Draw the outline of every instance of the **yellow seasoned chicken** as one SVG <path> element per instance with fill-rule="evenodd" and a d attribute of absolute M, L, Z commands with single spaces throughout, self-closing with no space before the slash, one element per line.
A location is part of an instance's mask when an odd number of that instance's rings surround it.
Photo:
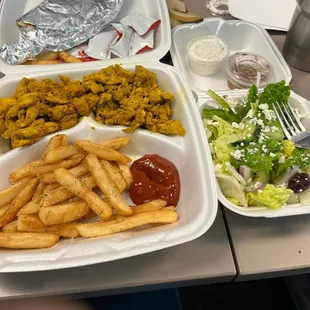
<path fill-rule="evenodd" d="M 88 83 L 92 88 L 96 89 L 104 88 L 105 91 L 101 93 L 100 100 L 95 109 L 96 121 L 108 125 L 124 125 L 129 127 L 123 131 L 130 133 L 139 128 L 145 128 L 151 131 L 162 133 L 168 135 L 185 135 L 185 130 L 180 121 L 171 119 L 173 113 L 172 106 L 173 96 L 169 93 L 163 92 L 157 83 L 156 75 L 148 70 L 141 66 L 136 66 L 135 74 L 124 69 L 120 65 L 115 65 L 102 70 L 99 72 L 85 76 L 83 80 L 84 84 Z"/>
<path fill-rule="evenodd" d="M 83 81 L 73 80 L 65 76 L 59 76 L 59 81 L 48 79 L 39 80 L 23 78 L 19 84 L 13 98 L 0 98 L 0 135 L 6 139 L 10 139 L 12 148 L 28 145 L 37 141 L 43 136 L 59 130 L 63 130 L 72 127 L 78 123 L 81 117 L 89 115 L 94 110 L 96 121 L 108 125 L 123 125 L 128 127 L 124 131 L 128 133 L 134 132 L 138 128 L 142 128 L 167 135 L 185 135 L 185 130 L 179 120 L 172 120 L 173 112 L 172 106 L 173 96 L 169 93 L 162 91 L 157 83 L 156 75 L 141 66 L 136 66 L 135 72 L 131 72 L 124 69 L 119 65 L 115 65 L 103 69 L 98 72 L 84 76 Z"/>

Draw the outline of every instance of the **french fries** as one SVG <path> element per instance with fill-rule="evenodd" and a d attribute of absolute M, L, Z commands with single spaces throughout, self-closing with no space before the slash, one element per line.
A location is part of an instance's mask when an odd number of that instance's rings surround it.
<path fill-rule="evenodd" d="M 129 189 L 131 185 L 133 180 L 132 175 L 130 169 L 127 164 L 124 164 L 118 163 L 118 166 L 120 170 L 121 174 L 123 177 L 126 183 L 127 188 Z"/>
<path fill-rule="evenodd" d="M 160 225 L 177 222 L 177 214 L 174 210 L 174 206 L 167 206 L 167 201 L 159 199 L 135 206 L 128 205 L 123 197 L 124 190 L 131 188 L 132 176 L 128 163 L 132 160 L 118 150 L 130 143 L 130 139 L 126 137 L 111 139 L 96 143 L 86 140 L 80 140 L 73 144 L 68 144 L 67 136 L 59 133 L 50 139 L 45 150 L 40 158 L 25 165 L 12 173 L 9 178 L 13 185 L 6 189 L 0 191 L 0 230 L 0 247 L 16 249 L 36 249 L 52 247 L 62 238 L 73 238 L 84 237 L 88 238 L 104 236 L 113 234 L 149 224 L 154 228 Z M 88 223 L 84 222 L 96 217 L 98 222 Z M 42 59 L 42 61 L 52 61 L 52 59 Z"/>
<path fill-rule="evenodd" d="M 68 63 L 75 63 L 82 62 L 81 60 L 71 55 L 64 51 L 60 52 L 59 53 L 59 58 L 65 62 Z"/>
<path fill-rule="evenodd" d="M 148 224 L 162 224 L 175 223 L 177 220 L 177 213 L 173 211 L 154 211 L 152 212 L 144 213 L 131 216 L 132 217 L 127 217 L 119 221 L 109 222 L 98 222 L 86 224 L 78 224 L 77 229 L 81 236 L 88 238 L 110 235 L 115 233 L 125 231 L 134 228 L 142 226 Z"/>
<path fill-rule="evenodd" d="M 120 193 L 123 193 L 127 186 L 126 182 L 122 175 L 118 166 L 113 165 L 109 162 L 105 160 L 101 160 L 100 162 L 117 188 Z"/>
<path fill-rule="evenodd" d="M 4 206 L 12 202 L 13 200 L 17 195 L 24 187 L 29 181 L 29 179 L 28 178 L 24 178 L 24 179 L 15 184 L 8 188 L 0 192 L 0 207 Z"/>
<path fill-rule="evenodd" d="M 10 176 L 10 181 L 14 182 L 18 181 L 27 176 L 33 177 L 54 171 L 59 168 L 63 167 L 67 169 L 77 165 L 84 157 L 84 155 L 80 154 L 75 154 L 75 155 L 68 159 L 64 160 L 64 161 L 53 164 L 46 164 L 46 162 L 42 165 L 40 160 L 40 165 L 34 165 L 36 166 L 30 165 L 26 170 L 26 165 L 23 169 L 22 173 L 19 171 L 13 172 Z"/>
<path fill-rule="evenodd" d="M 10 233 L 6 232 L 2 232 L 0 235 L 0 248 L 23 249 L 35 249 L 48 248 L 53 246 L 57 243 L 59 239 L 59 235 L 55 234 L 41 233 L 32 233 L 16 232 Z"/>
<path fill-rule="evenodd" d="M 123 164 L 127 164 L 131 162 L 131 159 L 123 154 L 115 150 L 107 148 L 99 144 L 97 144 L 87 140 L 79 140 L 76 142 L 76 146 L 77 145 L 86 151 L 86 152 L 95 154 L 98 158 L 107 160 L 111 161 L 115 161 Z"/>
<path fill-rule="evenodd" d="M 38 179 L 34 178 L 29 181 L 25 186 L 17 195 L 12 202 L 10 206 L 5 213 L 0 219 L 0 227 L 2 227 L 14 220 L 19 210 L 27 203 L 31 200 L 34 194 L 36 189 L 39 182 Z"/>
<path fill-rule="evenodd" d="M 112 182 L 108 175 L 106 171 L 101 165 L 97 157 L 93 154 L 86 155 L 86 160 L 88 164 L 90 170 L 96 182 L 101 190 L 105 196 L 116 210 L 118 214 L 123 215 L 128 215 L 132 214 L 132 210 L 125 202 L 122 197 L 120 193 L 117 189 L 115 183 Z"/>
<path fill-rule="evenodd" d="M 46 162 L 53 164 L 61 161 L 62 160 L 66 159 L 76 154 L 80 153 L 80 149 L 77 147 L 73 145 L 67 145 L 65 146 L 59 146 L 58 148 L 51 150 L 50 151 L 46 153 L 45 158 Z"/>
<path fill-rule="evenodd" d="M 56 180 L 59 181 L 57 182 L 66 188 L 75 195 L 87 202 L 90 207 L 98 216 L 104 220 L 110 218 L 112 215 L 112 210 L 109 205 L 102 200 L 96 193 L 92 191 L 86 186 L 77 178 L 72 175 L 69 171 L 63 168 L 60 168 L 55 171 Z"/>
<path fill-rule="evenodd" d="M 75 202 L 48 207 L 42 207 L 39 212 L 39 217 L 43 224 L 47 225 L 51 225 L 67 223 L 75 221 L 83 217 L 90 212 L 90 208 L 85 201 L 79 201 Z"/>
<path fill-rule="evenodd" d="M 64 224 L 58 225 L 50 225 L 48 226 L 43 224 L 42 222 L 37 216 L 33 215 L 23 215 L 18 217 L 17 224 L 17 230 L 20 232 L 35 232 L 54 233 L 64 238 L 75 238 L 79 237 L 79 234 L 76 227 L 77 224 L 73 222 L 73 223 Z"/>
<path fill-rule="evenodd" d="M 118 150 L 125 146 L 129 144 L 130 140 L 130 138 L 126 137 L 119 137 L 121 138 L 116 138 L 103 141 L 98 144 L 101 145 L 103 147 L 111 149 Z"/>

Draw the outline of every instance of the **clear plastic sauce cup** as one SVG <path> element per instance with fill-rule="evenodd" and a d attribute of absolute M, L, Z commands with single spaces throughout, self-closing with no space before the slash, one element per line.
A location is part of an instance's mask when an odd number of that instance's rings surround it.
<path fill-rule="evenodd" d="M 223 62 L 226 59 L 228 51 L 227 44 L 222 40 L 215 36 L 209 35 L 211 36 L 199 37 L 195 38 L 190 41 L 187 46 L 187 53 L 188 65 L 191 71 L 196 74 L 202 76 L 208 76 L 216 74 L 220 69 Z"/>
<path fill-rule="evenodd" d="M 227 84 L 230 89 L 245 89 L 250 87 L 254 84 L 259 87 L 264 87 L 271 83 L 273 79 L 273 70 L 272 66 L 268 60 L 258 54 L 245 52 L 237 52 L 229 57 L 226 64 L 226 68 Z"/>

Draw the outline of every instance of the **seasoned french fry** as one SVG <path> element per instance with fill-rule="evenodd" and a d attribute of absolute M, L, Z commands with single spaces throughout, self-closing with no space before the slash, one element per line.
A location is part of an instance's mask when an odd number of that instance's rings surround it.
<path fill-rule="evenodd" d="M 55 205 L 62 202 L 74 197 L 74 193 L 73 193 L 66 188 L 62 186 L 49 193 L 44 197 L 42 201 L 42 205 L 46 207 L 49 206 Z M 86 174 L 80 178 L 80 180 L 84 185 L 90 189 L 92 189 L 96 187 L 97 186 L 95 181 L 91 174 Z"/>
<path fill-rule="evenodd" d="M 119 137 L 121 138 L 116 138 L 102 141 L 98 144 L 106 148 L 117 150 L 118 150 L 125 146 L 129 144 L 130 140 L 130 138 L 128 137 Z"/>
<path fill-rule="evenodd" d="M 55 171 L 55 175 L 58 183 L 65 187 L 70 191 L 85 201 L 94 212 L 104 220 L 110 218 L 112 215 L 112 210 L 109 205 L 104 202 L 96 193 L 92 191 L 86 186 L 77 178 L 72 175 L 69 171 L 63 168 L 60 168 Z"/>
<path fill-rule="evenodd" d="M 27 172 L 26 176 L 30 176 L 31 177 L 36 176 L 55 171 L 57 169 L 62 167 L 67 169 L 72 167 L 78 165 L 84 157 L 84 155 L 80 154 L 76 154 L 71 157 L 71 158 L 64 160 L 64 161 L 53 164 L 42 165 L 33 167 L 28 171 Z M 19 173 L 17 176 L 15 172 L 13 172 L 10 177 L 10 180 L 13 182 L 17 181 L 24 177 L 25 177 L 25 175 L 21 176 Z"/>
<path fill-rule="evenodd" d="M 67 63 L 77 63 L 82 62 L 81 60 L 71 55 L 64 51 L 60 52 L 59 55 L 60 59 Z"/>
<path fill-rule="evenodd" d="M 46 165 L 46 163 L 44 160 L 40 159 L 27 164 L 21 168 L 15 171 L 11 174 L 9 178 L 12 183 L 16 182 L 24 178 L 32 176 L 31 172 L 35 169 L 39 167 Z"/>
<path fill-rule="evenodd" d="M 43 193 L 45 197 L 46 194 L 47 195 L 52 192 L 56 189 L 62 186 L 58 183 L 57 182 L 47 185 L 46 186 Z"/>
<path fill-rule="evenodd" d="M 95 237 L 104 236 L 128 230 L 133 228 L 142 226 L 148 224 L 155 224 L 159 223 L 163 224 L 174 223 L 177 221 L 177 213 L 173 211 L 155 211 L 151 212 L 143 213 L 124 218 L 118 222 L 109 222 L 107 223 L 103 222 L 99 222 L 84 224 L 78 224 L 77 228 L 81 236 L 88 238 Z"/>
<path fill-rule="evenodd" d="M 65 146 L 67 143 L 67 136 L 64 134 L 57 134 L 50 139 L 42 156 L 41 159 L 44 159 L 46 154 L 50 151 L 57 148 L 58 147 L 64 143 L 64 140 L 66 144 L 64 144 Z"/>
<path fill-rule="evenodd" d="M 120 193 L 123 193 L 127 186 L 125 181 L 118 168 L 118 167 L 113 166 L 111 163 L 105 160 L 101 160 L 100 162 L 105 169 L 111 179 L 115 184 L 117 188 Z"/>
<path fill-rule="evenodd" d="M 0 218 L 4 215 L 10 206 L 10 204 L 7 204 L 7 205 L 0 207 Z"/>
<path fill-rule="evenodd" d="M 28 214 L 34 214 L 38 212 L 40 208 L 40 200 L 42 199 L 41 195 L 43 194 L 45 188 L 45 184 L 42 182 L 40 182 L 31 200 L 26 205 L 21 208 L 17 214 L 17 215 Z"/>
<path fill-rule="evenodd" d="M 0 192 L 0 207 L 2 207 L 12 202 L 13 200 L 17 195 L 26 185 L 29 181 L 31 179 L 27 178 L 25 178 L 23 179 L 17 183 L 1 191 Z"/>
<path fill-rule="evenodd" d="M 113 206 L 116 210 L 118 214 L 123 215 L 132 215 L 132 210 L 126 203 L 117 189 L 114 182 L 110 179 L 105 169 L 102 167 L 100 162 L 97 157 L 93 154 L 88 154 L 85 158 L 88 164 L 90 171 L 95 179 L 97 184 L 105 196 Z"/>
<path fill-rule="evenodd" d="M 86 161 L 82 161 L 80 164 L 68 170 L 76 177 L 79 177 L 89 172 L 89 169 L 87 164 Z M 44 183 L 49 184 L 56 183 L 56 178 L 53 172 L 52 173 L 44 174 L 41 178 Z"/>
<path fill-rule="evenodd" d="M 98 216 L 97 215 L 92 209 L 91 209 L 86 215 L 79 220 L 81 223 L 81 221 L 85 221 L 91 219 Z"/>
<path fill-rule="evenodd" d="M 86 152 L 95 154 L 98 158 L 106 160 L 115 161 L 120 163 L 127 164 L 132 161 L 131 160 L 131 159 L 123 154 L 115 150 L 106 148 L 99 144 L 94 143 L 88 140 L 80 140 L 76 141 L 76 145 L 77 145 L 86 151 Z"/>
<path fill-rule="evenodd" d="M 19 231 L 17 229 L 17 220 L 14 221 L 9 223 L 3 227 L 3 232 L 15 232 Z"/>
<path fill-rule="evenodd" d="M 3 232 L 0 235 L 0 248 L 23 249 L 34 249 L 47 248 L 51 247 L 55 245 L 59 239 L 59 235 L 55 234 L 39 233 L 33 233 L 15 232 L 11 233 Z"/>
<path fill-rule="evenodd" d="M 79 237 L 79 234 L 76 227 L 77 223 L 71 223 L 56 225 L 52 225 L 48 226 L 43 224 L 41 220 L 35 215 L 23 215 L 18 217 L 17 224 L 17 228 L 19 232 L 37 232 L 50 233 L 54 233 L 64 238 L 75 238 Z"/>
<path fill-rule="evenodd" d="M 59 58 L 59 52 L 56 52 L 50 51 L 45 54 L 41 54 L 37 56 L 37 60 L 55 60 Z"/>
<path fill-rule="evenodd" d="M 47 207 L 42 207 L 39 212 L 39 217 L 43 224 L 48 225 L 53 225 L 67 223 L 75 221 L 81 218 L 89 213 L 90 209 L 85 201 L 79 201 Z"/>
<path fill-rule="evenodd" d="M 150 201 L 141 205 L 133 206 L 131 208 L 133 212 L 133 214 L 137 214 L 149 212 L 158 211 L 163 209 L 167 204 L 168 203 L 164 200 L 159 199 L 157 200 Z M 166 208 L 165 209 L 166 211 Z"/>
<path fill-rule="evenodd" d="M 133 180 L 131 171 L 127 164 L 125 164 L 117 163 L 117 164 L 124 179 L 126 183 L 128 189 L 129 189 L 131 185 Z"/>
<path fill-rule="evenodd" d="M 0 227 L 2 227 L 14 220 L 18 212 L 24 205 L 30 201 L 33 196 L 35 192 L 39 182 L 37 178 L 35 178 L 30 180 L 14 199 L 5 214 L 0 219 Z"/>
<path fill-rule="evenodd" d="M 51 150 L 50 151 L 46 153 L 45 158 L 46 162 L 52 164 L 59 162 L 72 156 L 76 154 L 81 153 L 81 149 L 77 147 L 74 145 L 68 145 L 64 146 L 60 146 L 55 149 Z"/>

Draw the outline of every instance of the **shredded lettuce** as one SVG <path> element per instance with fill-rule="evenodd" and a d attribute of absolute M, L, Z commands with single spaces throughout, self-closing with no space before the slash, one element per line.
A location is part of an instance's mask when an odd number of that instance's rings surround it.
<path fill-rule="evenodd" d="M 277 209 L 283 206 L 287 201 L 293 192 L 292 190 L 280 187 L 276 187 L 270 184 L 267 184 L 265 188 L 261 190 L 255 192 L 247 193 L 246 197 L 250 206 L 265 206 L 271 209 Z"/>

